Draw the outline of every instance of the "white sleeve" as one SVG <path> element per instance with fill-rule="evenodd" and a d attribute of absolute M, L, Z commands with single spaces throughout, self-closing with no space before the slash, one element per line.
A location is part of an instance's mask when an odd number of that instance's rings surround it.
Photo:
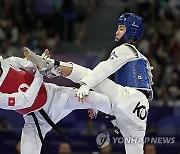
<path fill-rule="evenodd" d="M 27 70 L 27 71 L 32 72 L 36 70 L 36 68 L 34 64 L 30 61 L 25 58 L 13 57 L 14 56 L 10 57 L 4 60 L 6 61 L 6 62 L 16 68 L 19 68 Z"/>
<path fill-rule="evenodd" d="M 89 69 L 74 63 L 70 63 L 72 64 L 72 69 L 73 67 L 71 74 L 68 76 L 66 78 L 71 80 L 76 83 L 80 83 L 80 80 L 88 74 L 91 70 Z"/>
<path fill-rule="evenodd" d="M 26 108 L 32 106 L 41 86 L 43 82 L 43 78 L 42 75 L 39 74 L 39 72 L 36 72 L 35 77 L 32 83 L 29 88 L 28 88 L 26 92 L 18 92 L 10 94 L 0 92 L 0 108 L 4 109 L 13 110 L 21 109 Z"/>
<path fill-rule="evenodd" d="M 122 45 L 113 50 L 109 59 L 105 61 L 100 62 L 88 75 L 84 77 L 81 81 L 82 82 L 86 84 L 91 88 L 92 88 L 100 83 L 105 79 L 115 72 L 119 69 L 130 60 L 132 60 L 136 58 L 136 55 L 128 46 Z"/>

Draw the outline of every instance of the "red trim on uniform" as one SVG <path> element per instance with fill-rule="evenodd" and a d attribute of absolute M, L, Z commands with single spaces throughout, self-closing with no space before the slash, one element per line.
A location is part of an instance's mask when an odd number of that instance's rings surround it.
<path fill-rule="evenodd" d="M 34 111 L 39 109 L 43 107 L 43 106 L 46 102 L 47 98 L 47 92 L 45 88 L 45 86 L 43 83 L 36 98 L 32 106 L 27 108 L 17 110 L 15 111 L 21 114 L 27 114 Z"/>
<path fill-rule="evenodd" d="M 12 68 L 10 68 L 3 82 L 0 87 L 0 91 L 3 93 L 11 94 L 15 92 L 18 92 L 18 88 L 23 84 L 27 84 L 29 87 L 33 81 L 34 77 L 34 75 L 29 72 L 25 70 L 18 71 Z M 32 106 L 27 108 L 17 110 L 15 111 L 21 114 L 27 114 L 36 110 L 38 110 L 42 108 L 46 102 L 47 100 L 47 92 L 45 86 L 45 84 L 43 83 L 34 102 Z M 15 105 L 15 101 L 16 100 L 12 99 L 14 97 L 10 97 L 11 99 L 8 100 L 8 105 L 13 106 L 11 105 Z M 24 88 L 23 89 L 24 92 L 28 89 Z"/>

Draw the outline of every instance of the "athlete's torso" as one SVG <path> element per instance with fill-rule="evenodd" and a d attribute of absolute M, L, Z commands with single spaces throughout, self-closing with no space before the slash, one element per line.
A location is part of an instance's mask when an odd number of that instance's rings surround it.
<path fill-rule="evenodd" d="M 131 50 L 132 53 L 136 54 L 136 58 L 126 61 L 122 67 L 118 69 L 115 73 L 115 82 L 120 85 L 125 86 L 131 87 L 142 91 L 146 91 L 152 93 L 152 86 L 151 88 L 152 82 L 152 78 L 151 69 L 149 62 L 146 57 L 141 54 L 134 46 L 129 44 L 124 44 L 129 48 L 125 48 L 126 52 Z M 113 55 L 112 58 L 118 57 L 118 55 Z M 151 95 L 153 94 L 149 94 Z M 149 96 L 151 97 L 153 96 Z"/>
<path fill-rule="evenodd" d="M 3 71 L 3 72 L 0 78 L 0 92 L 10 94 L 16 92 L 24 92 L 28 89 L 32 82 L 34 78 L 34 75 L 29 72 L 25 70 L 15 68 L 13 65 L 8 63 L 4 60 L 2 60 L 1 63 L 1 67 Z M 44 84 L 43 83 L 36 98 L 32 106 L 30 107 L 18 110 L 16 111 L 22 114 L 26 114 L 35 110 L 37 110 L 43 107 L 43 106 L 46 102 L 47 98 L 47 94 L 46 89 Z"/>

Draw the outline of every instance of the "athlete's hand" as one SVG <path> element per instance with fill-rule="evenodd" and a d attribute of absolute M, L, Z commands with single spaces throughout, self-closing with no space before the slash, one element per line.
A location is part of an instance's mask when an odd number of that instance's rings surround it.
<path fill-rule="evenodd" d="M 76 97 L 77 97 L 79 102 L 83 102 L 81 103 L 87 102 L 88 95 L 90 88 L 89 89 L 88 85 L 85 84 L 81 86 L 78 90 Z"/>
<path fill-rule="evenodd" d="M 97 117 L 97 113 L 98 111 L 92 108 L 91 107 L 88 111 L 90 119 L 92 119 Z"/>
<path fill-rule="evenodd" d="M 40 56 L 43 58 L 43 59 L 51 61 L 53 63 L 54 63 L 54 59 L 52 59 L 51 60 L 50 55 L 51 57 L 49 49 L 45 49 L 44 53 Z"/>
<path fill-rule="evenodd" d="M 44 59 L 46 59 L 50 58 L 50 51 L 47 49 L 45 49 L 43 54 L 40 56 Z"/>

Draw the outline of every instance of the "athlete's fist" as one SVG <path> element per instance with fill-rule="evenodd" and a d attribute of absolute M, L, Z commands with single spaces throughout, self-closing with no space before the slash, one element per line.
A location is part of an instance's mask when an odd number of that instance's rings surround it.
<path fill-rule="evenodd" d="M 51 54 L 50 56 L 50 52 L 49 49 L 45 49 L 44 53 L 40 56 L 45 60 L 47 60 L 53 63 L 55 62 L 55 60 L 50 58 Z"/>
<path fill-rule="evenodd" d="M 79 88 L 76 96 L 78 99 L 78 101 L 83 103 L 87 101 L 88 94 L 90 89 L 88 86 L 88 85 L 85 84 L 83 85 Z"/>

